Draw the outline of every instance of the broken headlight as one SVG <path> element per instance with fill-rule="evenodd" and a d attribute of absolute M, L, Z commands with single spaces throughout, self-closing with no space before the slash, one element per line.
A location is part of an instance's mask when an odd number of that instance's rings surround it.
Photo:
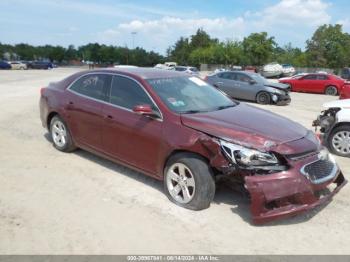
<path fill-rule="evenodd" d="M 279 164 L 279 161 L 274 154 L 251 149 L 238 145 L 234 144 L 221 140 L 220 139 L 220 144 L 223 151 L 228 158 L 234 163 L 240 166 L 249 167 L 255 167 L 274 166 Z"/>

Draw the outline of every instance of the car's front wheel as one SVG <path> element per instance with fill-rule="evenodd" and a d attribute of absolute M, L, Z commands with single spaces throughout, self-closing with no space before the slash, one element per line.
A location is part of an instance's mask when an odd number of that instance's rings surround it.
<path fill-rule="evenodd" d="M 215 193 L 215 182 L 211 168 L 203 158 L 195 154 L 189 153 L 179 153 L 170 158 L 166 166 L 164 176 L 164 189 L 169 199 L 176 204 L 182 207 L 193 210 L 201 210 L 209 207 L 212 200 L 213 200 Z"/>
<path fill-rule="evenodd" d="M 65 152 L 70 152 L 76 149 L 74 145 L 73 141 L 68 128 L 64 121 L 57 115 L 51 119 L 50 126 L 50 132 L 54 147 L 59 150 Z"/>
<path fill-rule="evenodd" d="M 338 155 L 345 157 L 350 157 L 350 125 L 343 125 L 335 128 L 331 133 L 329 137 L 329 145 L 332 152 Z"/>
<path fill-rule="evenodd" d="M 271 97 L 269 93 L 264 91 L 260 92 L 259 92 L 256 97 L 256 102 L 259 104 L 270 104 L 271 102 Z"/>

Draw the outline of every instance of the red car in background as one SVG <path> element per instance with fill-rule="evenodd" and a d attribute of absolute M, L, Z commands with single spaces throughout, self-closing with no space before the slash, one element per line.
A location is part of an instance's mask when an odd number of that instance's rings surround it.
<path fill-rule="evenodd" d="M 317 93 L 321 93 L 329 95 L 338 95 L 343 88 L 344 84 L 345 84 L 345 80 L 341 78 L 334 75 L 321 73 L 316 73 L 314 74 L 309 74 L 295 78 L 283 79 L 278 80 L 280 83 L 289 84 L 291 88 L 291 91 L 298 92 Z"/>
<path fill-rule="evenodd" d="M 340 91 L 340 99 L 350 99 L 350 82 L 345 82 L 344 86 L 343 87 Z"/>

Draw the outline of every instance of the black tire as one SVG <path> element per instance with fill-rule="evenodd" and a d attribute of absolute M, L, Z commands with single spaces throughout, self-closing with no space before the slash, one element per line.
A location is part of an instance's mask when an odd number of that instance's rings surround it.
<path fill-rule="evenodd" d="M 333 144 L 333 140 L 337 135 L 337 134 L 345 132 L 344 133 L 350 134 L 350 125 L 342 125 L 333 129 L 331 133 L 328 138 L 328 146 L 331 152 L 337 155 L 345 157 L 350 157 L 350 144 L 346 153 L 345 151 L 341 152 L 340 151 L 339 149 L 335 148 L 335 146 Z"/>
<path fill-rule="evenodd" d="M 76 147 L 73 142 L 70 132 L 67 125 L 62 118 L 57 115 L 53 117 L 50 122 L 50 130 L 49 128 L 51 138 L 53 143 L 53 146 L 58 150 L 64 152 L 71 152 L 75 150 L 77 148 Z M 55 142 L 54 135 L 55 137 L 54 125 L 59 124 L 57 123 L 61 123 L 64 128 L 66 134 L 65 137 L 65 143 L 61 145 L 59 143 Z"/>
<path fill-rule="evenodd" d="M 214 198 L 215 192 L 215 182 L 213 173 L 210 167 L 205 160 L 201 157 L 195 154 L 191 153 L 178 153 L 170 158 L 167 163 L 164 172 L 164 189 L 166 194 L 170 201 L 171 201 L 177 205 L 183 207 L 187 209 L 196 210 L 202 210 L 208 208 L 210 204 Z M 173 197 L 169 191 L 167 180 L 168 182 L 168 172 L 170 168 L 178 163 L 186 166 L 191 172 L 193 176 L 195 183 L 195 188 L 193 198 L 187 203 L 182 203 L 173 198 Z"/>
<path fill-rule="evenodd" d="M 256 97 L 256 102 L 259 104 L 270 104 L 271 102 L 271 97 L 269 93 L 264 91 L 260 92 L 259 92 Z"/>
<path fill-rule="evenodd" d="M 336 87 L 334 86 L 328 86 L 325 90 L 325 94 L 327 95 L 336 96 L 338 93 L 338 91 Z"/>

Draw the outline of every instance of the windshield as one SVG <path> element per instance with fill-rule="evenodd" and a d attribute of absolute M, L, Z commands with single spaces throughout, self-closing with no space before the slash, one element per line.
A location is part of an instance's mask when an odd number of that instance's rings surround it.
<path fill-rule="evenodd" d="M 169 78 L 151 79 L 147 80 L 157 94 L 168 107 L 171 110 L 177 113 L 192 113 L 205 112 L 219 110 L 234 106 L 237 104 L 222 93 L 202 80 L 196 77 L 176 77 L 174 78 Z"/>

